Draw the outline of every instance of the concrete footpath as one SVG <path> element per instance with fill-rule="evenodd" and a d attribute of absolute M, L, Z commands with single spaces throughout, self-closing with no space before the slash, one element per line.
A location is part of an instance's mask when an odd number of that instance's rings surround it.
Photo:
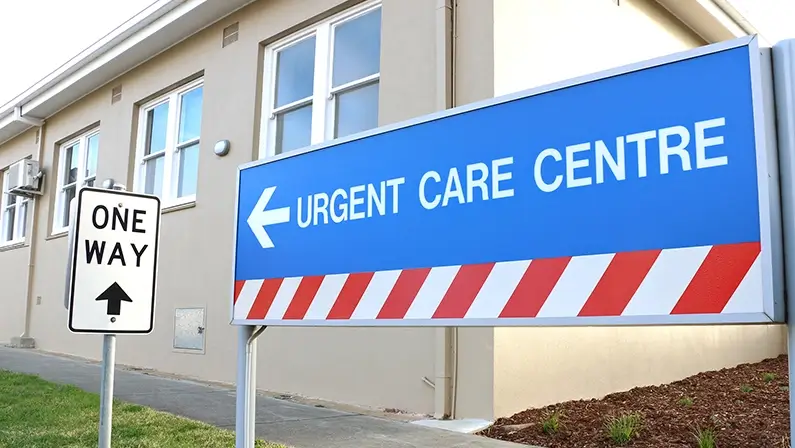
<path fill-rule="evenodd" d="M 359 447 L 400 448 L 417 447 L 494 448 L 527 447 L 477 436 L 421 426 L 407 422 L 377 417 L 360 413 L 314 406 L 258 395 L 256 410 L 256 433 L 258 438 L 298 448 L 342 448 Z M 137 372 L 117 367 L 115 379 L 115 398 L 198 420 L 233 430 L 235 426 L 235 392 L 232 388 Z M 49 381 L 73 385 L 98 394 L 100 382 L 99 364 L 92 361 L 58 356 L 33 350 L 0 347 L 0 369 L 35 374 Z"/>

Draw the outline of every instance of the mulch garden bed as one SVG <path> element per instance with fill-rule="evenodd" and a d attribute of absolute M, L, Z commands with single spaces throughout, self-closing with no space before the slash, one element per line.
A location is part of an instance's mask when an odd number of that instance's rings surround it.
<path fill-rule="evenodd" d="M 734 368 L 702 373 L 670 384 L 636 388 L 597 399 L 572 401 L 520 412 L 510 417 L 500 419 L 479 434 L 492 438 L 549 448 L 610 448 L 618 446 L 660 448 L 699 447 L 695 433 L 697 429 L 713 431 L 717 448 L 789 448 L 788 364 L 786 355 L 758 363 L 741 365 Z M 608 420 L 633 413 L 638 417 L 636 429 L 629 442 L 622 443 L 609 435 Z M 558 415 L 558 424 L 555 430 L 554 419 L 553 415 Z"/>

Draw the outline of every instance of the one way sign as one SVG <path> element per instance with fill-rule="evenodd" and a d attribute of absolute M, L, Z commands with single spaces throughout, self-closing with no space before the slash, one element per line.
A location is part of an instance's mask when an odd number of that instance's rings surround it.
<path fill-rule="evenodd" d="M 151 333 L 154 325 L 158 249 L 160 222 L 160 201 L 158 197 L 123 191 L 87 187 L 80 190 L 77 201 L 73 238 L 73 251 L 70 255 L 71 265 L 71 276 L 69 288 L 69 330 L 76 333 L 139 334 Z"/>

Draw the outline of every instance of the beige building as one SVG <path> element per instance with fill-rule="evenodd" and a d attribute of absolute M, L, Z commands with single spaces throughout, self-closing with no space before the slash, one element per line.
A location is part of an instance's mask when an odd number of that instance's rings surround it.
<path fill-rule="evenodd" d="M 0 341 L 95 359 L 99 359 L 102 337 L 69 333 L 64 298 L 69 202 L 79 188 L 112 178 L 133 190 L 159 194 L 163 205 L 156 324 L 151 336 L 119 336 L 117 362 L 207 380 L 234 382 L 236 361 L 236 331 L 229 324 L 235 174 L 239 164 L 347 134 L 578 75 L 757 32 L 720 0 L 160 0 L 0 109 L 0 166 L 3 180 L 0 262 L 3 310 L 0 314 Z M 782 326 L 711 326 L 707 327 L 402 329 L 269 328 L 259 340 L 258 386 L 263 389 L 371 407 L 395 408 L 414 413 L 492 419 L 525 408 L 678 379 L 697 372 L 775 356 L 786 351 Z M 37 161 L 43 174 L 42 195 L 27 199 L 7 194 L 9 182 L 23 158 Z M 229 155 L 217 157 L 212 148 L 221 139 L 231 142 Z"/>

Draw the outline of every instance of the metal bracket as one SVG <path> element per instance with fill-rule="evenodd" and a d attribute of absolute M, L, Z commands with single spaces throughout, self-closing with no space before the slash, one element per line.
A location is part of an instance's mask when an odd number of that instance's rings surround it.
<path fill-rule="evenodd" d="M 267 327 L 268 326 L 257 326 L 255 330 L 252 334 L 248 340 L 249 344 L 257 338 Z"/>

